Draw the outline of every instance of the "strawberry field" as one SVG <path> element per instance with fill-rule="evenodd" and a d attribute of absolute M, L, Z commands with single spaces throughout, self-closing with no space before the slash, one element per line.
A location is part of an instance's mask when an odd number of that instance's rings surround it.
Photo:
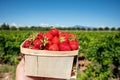
<path fill-rule="evenodd" d="M 86 70 L 81 75 L 81 73 L 78 69 L 78 80 L 106 80 L 112 78 L 116 78 L 120 77 L 120 32 L 108 32 L 110 31 L 104 32 L 103 31 L 99 32 L 95 31 L 91 32 L 92 31 L 88 32 L 74 31 L 70 31 L 68 32 L 76 34 L 79 42 L 80 47 L 79 48 L 79 55 L 83 54 L 84 58 L 89 61 L 90 61 L 90 64 L 88 65 Z M 18 57 L 20 54 L 20 44 L 31 34 L 39 32 L 37 31 L 13 31 L 11 30 L 7 31 L 1 30 L 0 33 L 0 64 L 6 64 L 15 65 L 19 62 Z M 80 65 L 79 66 L 80 68 Z"/>

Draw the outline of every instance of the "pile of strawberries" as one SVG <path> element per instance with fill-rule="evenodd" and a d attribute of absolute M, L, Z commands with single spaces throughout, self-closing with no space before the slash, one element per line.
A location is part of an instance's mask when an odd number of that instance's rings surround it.
<path fill-rule="evenodd" d="M 45 33 L 39 32 L 41 33 L 35 34 L 30 35 L 28 39 L 23 43 L 22 47 L 27 48 L 33 49 L 36 50 L 43 50 L 58 51 L 68 51 L 77 50 L 79 45 L 78 42 L 77 38 L 75 34 L 71 34 L 67 32 L 62 32 L 60 31 L 56 28 L 51 28 L 53 29 L 49 29 L 51 30 Z"/>

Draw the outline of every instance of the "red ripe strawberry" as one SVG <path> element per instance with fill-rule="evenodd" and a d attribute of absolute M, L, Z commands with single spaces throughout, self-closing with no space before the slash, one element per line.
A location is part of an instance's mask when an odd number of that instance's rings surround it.
<path fill-rule="evenodd" d="M 49 50 L 49 46 L 51 45 L 47 44 L 44 46 L 44 50 Z"/>
<path fill-rule="evenodd" d="M 73 75 L 74 77 L 75 73 L 72 69 L 71 74 L 72 77 Z"/>
<path fill-rule="evenodd" d="M 34 46 L 32 46 L 32 49 L 37 50 L 39 50 L 39 48 L 37 48 Z"/>
<path fill-rule="evenodd" d="M 75 38 L 76 38 L 76 35 L 74 34 L 70 34 L 70 37 Z"/>
<path fill-rule="evenodd" d="M 23 45 L 24 48 L 29 48 L 31 44 L 31 41 L 30 40 L 26 40 Z"/>
<path fill-rule="evenodd" d="M 43 41 L 44 37 L 44 33 L 40 32 L 41 33 L 38 33 L 37 37 L 38 39 L 42 39 Z"/>
<path fill-rule="evenodd" d="M 79 41 L 73 40 L 69 42 L 70 46 L 72 50 L 77 50 L 79 45 L 78 42 Z"/>
<path fill-rule="evenodd" d="M 44 50 L 49 50 L 49 46 L 53 44 L 52 43 L 51 41 L 48 41 L 47 44 L 45 44 Z"/>
<path fill-rule="evenodd" d="M 50 31 L 50 33 L 54 36 L 58 36 L 59 34 L 59 32 L 57 28 L 52 28 Z"/>
<path fill-rule="evenodd" d="M 57 44 L 53 44 L 49 46 L 49 50 L 54 51 L 58 51 L 59 49 L 59 48 Z"/>
<path fill-rule="evenodd" d="M 64 37 L 69 38 L 70 36 L 71 35 L 67 32 L 59 32 L 59 37 Z"/>
<path fill-rule="evenodd" d="M 52 39 L 52 43 L 55 44 L 59 44 L 60 42 L 58 37 L 56 36 Z"/>
<path fill-rule="evenodd" d="M 75 34 L 70 34 L 70 36 L 69 40 L 77 40 L 77 38 Z"/>
<path fill-rule="evenodd" d="M 69 39 L 65 37 L 59 37 L 61 43 L 65 43 L 63 42 L 68 43 L 69 41 Z"/>
<path fill-rule="evenodd" d="M 63 42 L 68 43 L 69 41 L 70 34 L 66 32 L 60 32 L 59 34 L 60 42 L 62 43 Z"/>
<path fill-rule="evenodd" d="M 33 44 L 36 48 L 40 48 L 42 46 L 42 42 L 38 39 L 35 39 Z"/>
<path fill-rule="evenodd" d="M 59 50 L 62 51 L 70 51 L 71 49 L 69 44 L 64 42 L 65 43 L 60 43 L 59 46 Z"/>
<path fill-rule="evenodd" d="M 53 39 L 53 35 L 49 32 L 48 31 L 45 35 L 48 40 L 52 40 Z"/>
<path fill-rule="evenodd" d="M 39 32 L 38 35 L 38 36 L 42 36 L 43 38 L 44 34 L 43 32 Z"/>

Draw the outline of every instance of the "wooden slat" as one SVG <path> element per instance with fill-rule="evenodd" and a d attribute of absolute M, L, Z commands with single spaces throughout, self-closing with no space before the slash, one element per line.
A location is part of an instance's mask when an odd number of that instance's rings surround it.
<path fill-rule="evenodd" d="M 25 74 L 31 76 L 32 75 L 37 76 L 37 64 L 38 66 L 37 60 L 37 56 L 25 55 Z"/>
<path fill-rule="evenodd" d="M 40 75 L 44 77 L 60 78 L 66 79 L 70 79 L 72 66 L 73 62 L 73 57 L 38 57 L 38 62 L 39 60 L 38 65 L 38 75 Z"/>
<path fill-rule="evenodd" d="M 73 58 L 75 57 L 48 57 L 44 56 L 46 57 L 37 56 L 25 55 L 25 69 L 26 75 L 33 76 L 46 77 L 55 78 L 70 79 L 71 75 L 71 73 L 73 62 Z"/>

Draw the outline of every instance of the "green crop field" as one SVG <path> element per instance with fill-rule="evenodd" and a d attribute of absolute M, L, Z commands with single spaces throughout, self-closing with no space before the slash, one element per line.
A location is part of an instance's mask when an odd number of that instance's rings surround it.
<path fill-rule="evenodd" d="M 79 56 L 82 52 L 87 60 L 91 61 L 91 63 L 88 67 L 84 74 L 82 76 L 79 72 L 77 80 L 107 80 L 109 78 L 115 78 L 120 76 L 120 32 L 114 31 L 115 32 L 110 31 L 104 32 L 103 31 L 99 32 L 95 31 L 95 32 L 90 31 L 86 32 L 78 31 L 73 31 L 69 32 L 72 33 L 76 34 L 79 41 L 79 46 L 80 44 L 79 51 Z M 14 65 L 18 64 L 19 60 L 16 57 L 20 55 L 20 45 L 30 34 L 38 32 L 39 31 L 18 31 L 6 30 L 1 30 L 0 33 L 0 64 L 5 64 Z"/>

